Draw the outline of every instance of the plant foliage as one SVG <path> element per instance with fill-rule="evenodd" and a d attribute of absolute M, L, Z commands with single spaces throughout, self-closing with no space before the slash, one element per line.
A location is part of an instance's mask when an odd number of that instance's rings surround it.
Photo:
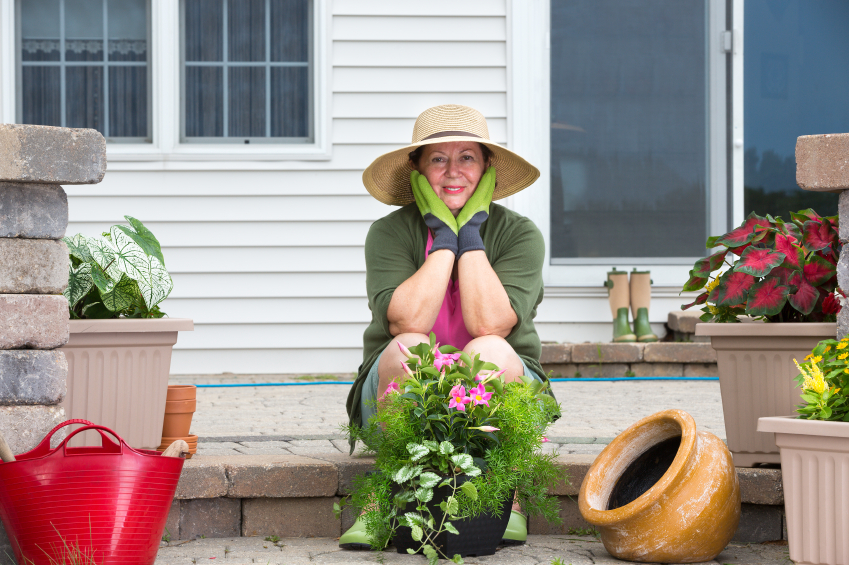
<path fill-rule="evenodd" d="M 738 322 L 738 316 L 748 316 L 772 322 L 811 322 L 834 321 L 845 297 L 837 286 L 836 268 L 842 246 L 839 240 L 837 217 L 822 217 L 810 208 L 791 214 L 791 221 L 768 215 L 763 218 L 752 212 L 741 226 L 724 235 L 708 238 L 706 248 L 723 247 L 715 253 L 696 262 L 683 289 L 688 292 L 702 290 L 693 303 L 682 306 L 684 310 L 696 305 L 703 305 L 701 320 L 708 322 Z"/>
<path fill-rule="evenodd" d="M 70 255 L 69 283 L 63 294 L 69 302 L 70 318 L 115 318 L 121 316 L 133 318 L 159 318 L 165 315 L 157 306 L 171 293 L 173 282 L 165 267 L 160 245 L 155 236 L 138 220 L 129 216 L 125 216 L 130 226 L 116 225 L 98 237 L 87 237 L 81 234 L 63 238 Z"/>
<path fill-rule="evenodd" d="M 849 354 L 849 336 L 839 341 L 831 339 L 821 341 L 805 359 L 801 365 L 793 359 L 801 373 L 794 380 L 802 390 L 801 399 L 803 403 L 796 408 L 802 419 L 842 421 L 849 422 Z"/>
<path fill-rule="evenodd" d="M 542 515 L 550 521 L 560 521 L 557 498 L 546 494 L 562 476 L 554 464 L 555 455 L 541 453 L 545 430 L 559 413 L 559 406 L 547 392 L 548 384 L 523 376 L 521 382 L 506 382 L 499 367 L 445 345 L 439 348 L 432 333 L 429 341 L 403 351 L 409 360 L 404 364 L 407 376 L 399 385 L 394 382 L 377 402 L 377 414 L 363 427 L 347 427 L 349 436 L 363 441 L 369 450 L 375 452 L 377 472 L 357 477 L 351 503 L 362 515 L 373 548 L 379 552 L 386 547 L 400 525 L 411 527 L 413 538 L 432 565 L 441 557 L 449 559 L 435 541 L 441 532 L 457 533 L 456 520 L 486 513 L 499 515 L 504 501 L 517 493 L 519 502 L 529 515 Z M 428 506 L 437 488 L 446 488 L 450 494 L 438 504 L 439 511 L 432 513 Z M 415 512 L 405 511 L 409 502 L 415 504 Z M 452 561 L 463 563 L 458 554 Z"/>

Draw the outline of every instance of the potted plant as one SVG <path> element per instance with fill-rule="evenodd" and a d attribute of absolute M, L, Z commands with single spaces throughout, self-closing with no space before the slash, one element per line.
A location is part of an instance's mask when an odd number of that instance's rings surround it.
<path fill-rule="evenodd" d="M 125 216 L 130 226 L 116 225 L 100 236 L 88 237 L 81 234 L 63 238 L 70 255 L 69 282 L 64 294 L 69 303 L 70 339 L 62 348 L 68 361 L 67 393 L 62 405 L 68 418 L 83 418 L 114 429 L 134 448 L 154 449 L 160 445 L 172 348 L 177 339 L 177 332 L 193 330 L 192 319 L 168 319 L 158 306 L 171 292 L 173 283 L 167 271 L 158 240 L 141 222 L 129 216 Z M 99 444 L 99 436 L 92 431 L 80 443 Z"/>
<path fill-rule="evenodd" d="M 849 464 L 849 361 L 849 337 L 839 341 L 831 339 L 820 341 L 800 366 L 796 381 L 801 389 L 801 405 L 797 408 L 798 415 L 761 418 L 758 424 L 758 431 L 773 433 L 780 450 L 785 508 L 790 557 L 796 563 L 832 565 L 848 565 L 849 561 L 845 540 L 849 538 L 849 522 L 845 518 L 849 508 L 849 498 L 845 495 Z"/>
<path fill-rule="evenodd" d="M 779 463 L 778 449 L 770 435 L 756 433 L 758 417 L 790 414 L 799 397 L 790 380 L 796 372 L 792 359 L 803 355 L 822 339 L 836 336 L 836 314 L 840 310 L 839 291 L 836 285 L 836 266 L 841 248 L 836 217 L 823 217 L 808 209 L 790 215 L 790 222 L 768 215 L 764 218 L 753 213 L 736 229 L 721 236 L 708 238 L 706 248 L 720 248 L 716 253 L 697 261 L 683 290 L 688 291 L 702 290 L 694 302 L 681 308 L 702 305 L 704 323 L 696 326 L 696 335 L 710 335 L 712 347 L 716 350 L 728 445 L 737 466 L 752 466 L 758 463 Z"/>
<path fill-rule="evenodd" d="M 364 442 L 368 449 L 376 453 L 376 472 L 356 478 L 351 504 L 361 513 L 373 549 L 380 551 L 393 539 L 399 552 L 424 553 L 433 565 L 441 556 L 462 564 L 462 555 L 491 555 L 502 538 L 515 496 L 527 514 L 540 514 L 551 521 L 559 521 L 558 499 L 546 493 L 561 477 L 554 463 L 555 455 L 540 452 L 546 428 L 559 411 L 559 406 L 546 392 L 547 384 L 526 377 L 522 382 L 505 383 L 499 368 L 447 345 L 437 347 L 433 333 L 428 342 L 403 350 L 409 359 L 404 365 L 407 377 L 400 385 L 393 383 L 378 401 L 377 415 L 363 428 L 348 428 L 349 435 Z"/>

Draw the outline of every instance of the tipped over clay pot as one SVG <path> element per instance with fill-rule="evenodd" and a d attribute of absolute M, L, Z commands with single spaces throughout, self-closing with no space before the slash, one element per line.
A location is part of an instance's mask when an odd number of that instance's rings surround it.
<path fill-rule="evenodd" d="M 600 531 L 603 544 L 609 553 L 617 558 L 630 561 L 664 563 L 692 563 L 712 560 L 724 549 L 735 533 L 739 522 L 741 503 L 738 480 L 730 452 L 719 438 L 709 432 L 697 432 L 695 422 L 689 414 L 679 410 L 667 410 L 642 419 L 627 429 L 610 443 L 595 460 L 582 483 L 579 496 L 579 508 L 584 519 Z"/>

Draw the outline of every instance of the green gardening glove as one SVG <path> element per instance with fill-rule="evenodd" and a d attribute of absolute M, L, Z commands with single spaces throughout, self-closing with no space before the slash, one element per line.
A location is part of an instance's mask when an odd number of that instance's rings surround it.
<path fill-rule="evenodd" d="M 425 177 L 413 169 L 411 173 L 411 186 L 415 200 L 426 224 L 433 232 L 433 244 L 430 251 L 433 252 L 442 249 L 447 249 L 458 255 L 458 228 L 456 220 L 445 204 L 436 194 Z"/>
<path fill-rule="evenodd" d="M 486 250 L 480 235 L 480 227 L 488 218 L 490 206 L 496 182 L 496 170 L 491 165 L 482 176 L 474 193 L 466 203 L 457 218 L 458 232 L 458 258 L 467 251 L 478 250 Z"/>

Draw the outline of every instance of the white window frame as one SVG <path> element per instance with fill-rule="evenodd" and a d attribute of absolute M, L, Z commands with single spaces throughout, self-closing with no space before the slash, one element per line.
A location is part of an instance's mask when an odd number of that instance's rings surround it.
<path fill-rule="evenodd" d="M 201 144 L 180 141 L 181 118 L 180 61 L 181 34 L 178 2 L 174 0 L 151 0 L 151 31 L 149 64 L 151 69 L 150 100 L 150 136 L 152 141 L 148 143 L 106 143 L 110 170 L 138 171 L 161 170 L 280 170 L 289 168 L 287 161 L 331 160 L 331 83 L 330 79 L 331 47 L 331 15 L 329 0 L 313 0 L 313 76 L 314 142 L 305 144 L 283 143 L 244 144 L 234 143 Z M 0 122 L 16 124 L 16 61 L 15 0 L 0 0 Z"/>
<path fill-rule="evenodd" d="M 655 294 L 677 295 L 697 257 L 687 258 L 613 258 L 580 261 L 567 265 L 550 263 L 550 72 L 550 0 L 510 0 L 508 51 L 510 58 L 508 140 L 511 148 L 537 166 L 542 173 L 540 179 L 531 187 L 511 197 L 508 206 L 533 220 L 542 232 L 546 242 L 546 255 L 543 274 L 546 287 L 579 287 L 582 293 L 594 287 L 599 295 L 607 293 L 601 286 L 610 268 L 651 270 Z M 735 222 L 742 209 L 742 176 L 739 189 L 735 179 L 732 202 L 728 202 L 728 135 L 726 117 L 726 53 L 725 48 L 726 0 L 709 0 L 708 29 L 709 56 L 707 70 L 709 88 L 708 167 L 710 234 L 720 234 L 728 230 L 728 204 L 733 205 Z M 742 44 L 739 52 L 732 55 L 733 69 L 742 75 Z M 738 162 L 742 168 L 742 142 L 739 156 L 732 155 L 736 180 Z M 734 7 L 735 27 L 738 8 L 742 13 L 742 0 L 736 0 Z M 735 151 L 738 138 L 742 140 L 742 120 L 738 137 L 735 120 Z M 735 95 L 734 106 L 741 118 L 742 108 Z"/>

